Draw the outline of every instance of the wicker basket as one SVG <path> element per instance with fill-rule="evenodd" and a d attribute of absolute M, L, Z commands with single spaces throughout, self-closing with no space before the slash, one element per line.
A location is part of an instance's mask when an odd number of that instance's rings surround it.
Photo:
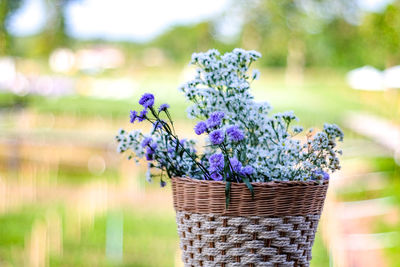
<path fill-rule="evenodd" d="M 245 184 L 239 183 L 232 183 L 231 192 L 231 199 L 229 209 L 225 208 L 225 182 L 203 181 L 185 178 L 172 178 L 173 197 L 184 266 L 304 266 L 308 266 L 311 259 L 311 251 L 319 219 L 323 206 L 328 186 L 327 181 L 322 184 L 314 182 L 282 182 L 252 183 L 255 194 L 254 200 Z"/>

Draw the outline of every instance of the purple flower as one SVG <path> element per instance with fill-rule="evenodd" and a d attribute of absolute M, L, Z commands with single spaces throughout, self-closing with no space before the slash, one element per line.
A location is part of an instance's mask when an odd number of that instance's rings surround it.
<path fill-rule="evenodd" d="M 154 104 L 154 95 L 149 93 L 146 93 L 140 98 L 139 103 L 141 105 L 145 108 L 152 107 Z"/>
<path fill-rule="evenodd" d="M 152 161 L 154 158 L 154 154 L 152 153 L 146 153 L 145 156 L 147 161 Z"/>
<path fill-rule="evenodd" d="M 160 186 L 163 187 L 167 186 L 166 185 L 166 182 L 162 180 L 160 182 Z"/>
<path fill-rule="evenodd" d="M 159 129 L 163 129 L 162 128 L 164 121 L 160 120 L 161 121 L 157 121 L 153 123 L 153 130 L 155 131 Z"/>
<path fill-rule="evenodd" d="M 207 126 L 205 122 L 204 121 L 200 121 L 199 124 L 198 122 L 194 128 L 195 133 L 198 135 L 200 135 L 207 131 Z"/>
<path fill-rule="evenodd" d="M 233 171 L 238 172 L 240 172 L 242 168 L 242 163 L 235 157 L 229 159 L 230 163 L 230 164 L 232 167 Z"/>
<path fill-rule="evenodd" d="M 144 148 L 149 145 L 152 141 L 152 138 L 151 137 L 147 137 L 142 141 L 141 146 Z"/>
<path fill-rule="evenodd" d="M 209 118 L 207 119 L 206 123 L 208 128 L 212 128 L 216 127 L 220 125 L 225 115 L 224 112 L 214 112 L 212 113 L 211 113 Z"/>
<path fill-rule="evenodd" d="M 243 167 L 241 171 L 242 174 L 245 175 L 252 175 L 254 171 L 254 170 L 250 165 L 246 165 L 248 166 Z"/>
<path fill-rule="evenodd" d="M 218 172 L 214 172 L 210 175 L 212 179 L 216 181 L 220 181 L 223 180 L 223 176 L 219 173 Z"/>
<path fill-rule="evenodd" d="M 238 126 L 234 125 L 227 128 L 226 132 L 228 136 L 231 141 L 236 142 L 240 141 L 244 139 L 244 135 L 242 131 L 240 130 Z"/>
<path fill-rule="evenodd" d="M 158 146 L 157 143 L 152 143 L 150 146 L 154 152 L 155 152 Z"/>
<path fill-rule="evenodd" d="M 222 130 L 215 130 L 209 134 L 209 136 L 210 140 L 213 145 L 217 145 L 221 144 L 224 140 L 224 134 Z"/>
<path fill-rule="evenodd" d="M 168 148 L 167 153 L 171 156 L 173 156 L 174 155 L 175 149 L 171 148 Z"/>
<path fill-rule="evenodd" d="M 158 110 L 159 112 L 167 110 L 169 108 L 170 108 L 169 104 L 166 103 L 161 105 L 160 106 Z"/>
<path fill-rule="evenodd" d="M 132 111 L 131 109 L 130 114 L 130 123 L 134 123 L 135 121 L 138 117 L 137 113 L 136 111 Z"/>
<path fill-rule="evenodd" d="M 157 143 L 153 143 L 148 146 L 147 146 L 145 155 L 147 160 L 150 161 L 154 159 L 154 154 L 158 146 Z"/>
<path fill-rule="evenodd" d="M 224 166 L 224 157 L 221 153 L 218 153 L 211 155 L 209 159 L 210 167 L 211 171 L 213 171 L 222 170 Z"/>
<path fill-rule="evenodd" d="M 317 178 L 321 179 L 321 178 L 325 180 L 329 180 L 330 177 L 328 173 L 323 171 L 324 170 L 317 170 L 313 172 L 315 173 L 314 174 Z"/>
<path fill-rule="evenodd" d="M 138 117 L 138 121 L 141 122 L 146 119 L 147 111 L 147 109 L 144 109 L 144 111 L 143 109 Z"/>

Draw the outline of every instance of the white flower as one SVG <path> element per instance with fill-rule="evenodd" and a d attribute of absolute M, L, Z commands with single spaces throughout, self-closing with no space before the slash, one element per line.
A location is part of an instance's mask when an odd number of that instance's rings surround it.
<path fill-rule="evenodd" d="M 148 168 L 146 172 L 146 181 L 150 183 L 152 182 L 151 171 L 150 173 L 150 168 Z"/>
<path fill-rule="evenodd" d="M 260 75 L 260 74 L 259 70 L 255 69 L 254 71 L 253 69 L 252 76 L 253 81 L 254 80 L 258 80 Z"/>
<path fill-rule="evenodd" d="M 239 144 L 226 143 L 230 156 L 238 157 L 243 165 L 252 166 L 255 171 L 253 180 L 263 182 L 271 180 L 313 180 L 315 171 L 334 171 L 340 168 L 338 156 L 341 150 L 336 150 L 337 141 L 343 141 L 343 133 L 337 125 L 324 124 L 323 131 L 316 133 L 311 129 L 307 134 L 307 141 L 303 143 L 293 137 L 303 131 L 303 127 L 290 125 L 298 119 L 291 111 L 270 115 L 271 107 L 268 103 L 256 103 L 250 91 L 250 80 L 257 80 L 260 74 L 259 70 L 253 70 L 251 77 L 248 73 L 251 63 L 262 56 L 257 51 L 248 51 L 238 48 L 222 55 L 216 50 L 210 50 L 204 53 L 193 53 L 191 64 L 197 66 L 195 77 L 180 87 L 186 98 L 194 104 L 187 109 L 188 117 L 203 120 L 207 120 L 214 111 L 223 112 L 225 116 L 220 127 L 224 132 L 229 125 L 235 125 L 242 129 L 245 137 Z M 204 174 L 189 155 L 178 151 L 175 140 L 166 139 L 166 135 L 158 131 L 152 134 L 152 139 L 157 145 L 157 151 L 151 167 L 169 171 L 170 175 L 181 175 L 198 179 L 203 179 Z M 121 129 L 115 139 L 119 142 L 118 152 L 132 151 L 136 159 L 145 157 L 145 152 L 140 145 L 144 135 L 137 131 L 127 133 Z M 208 159 L 211 154 L 222 152 L 217 146 L 211 146 L 207 142 L 203 154 L 196 157 L 204 159 L 203 165 L 208 168 Z M 186 150 L 195 155 L 195 143 L 189 140 L 183 143 Z M 151 180 L 150 167 L 146 175 L 146 179 Z"/>

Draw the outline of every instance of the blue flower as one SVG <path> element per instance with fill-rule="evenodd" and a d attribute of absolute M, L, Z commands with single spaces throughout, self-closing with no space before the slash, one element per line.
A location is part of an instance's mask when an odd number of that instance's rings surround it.
<path fill-rule="evenodd" d="M 226 132 L 228 136 L 231 141 L 236 142 L 240 141 L 244 139 L 244 135 L 242 131 L 240 130 L 238 126 L 234 125 L 227 128 Z"/>
<path fill-rule="evenodd" d="M 317 170 L 313 172 L 315 173 L 314 174 L 317 178 L 321 179 L 321 178 L 325 180 L 329 180 L 330 177 L 328 173 L 323 171 L 324 170 Z"/>
<path fill-rule="evenodd" d="M 160 186 L 163 187 L 167 186 L 166 185 L 166 182 L 162 180 L 160 182 Z"/>
<path fill-rule="evenodd" d="M 224 134 L 222 130 L 215 130 L 209 134 L 210 141 L 213 145 L 217 145 L 221 144 L 224 140 Z"/>
<path fill-rule="evenodd" d="M 220 125 L 225 115 L 224 112 L 214 112 L 212 113 L 211 113 L 209 118 L 207 119 L 206 123 L 208 128 L 212 128 L 216 127 Z"/>
<path fill-rule="evenodd" d="M 242 174 L 245 175 L 252 175 L 254 171 L 253 167 L 250 166 L 250 165 L 246 165 L 248 166 L 243 167 L 241 171 Z"/>
<path fill-rule="evenodd" d="M 147 137 L 142 141 L 141 146 L 144 148 L 149 145 L 152 141 L 152 138 L 151 137 Z"/>
<path fill-rule="evenodd" d="M 221 174 L 217 172 L 214 172 L 210 175 L 213 180 L 217 181 L 221 181 L 223 180 L 223 176 Z"/>
<path fill-rule="evenodd" d="M 238 172 L 240 172 L 242 168 L 242 163 L 235 157 L 229 159 L 230 163 L 230 164 L 232 167 L 233 171 Z"/>
<path fill-rule="evenodd" d="M 159 112 L 167 110 L 169 108 L 170 108 L 169 104 L 166 103 L 161 105 L 160 106 L 158 110 Z"/>
<path fill-rule="evenodd" d="M 146 93 L 140 98 L 139 103 L 141 105 L 145 108 L 152 107 L 154 104 L 154 95 L 149 93 Z"/>
<path fill-rule="evenodd" d="M 144 111 L 143 109 L 138 117 L 138 121 L 141 122 L 146 119 L 147 111 L 147 109 L 144 109 Z"/>
<path fill-rule="evenodd" d="M 217 153 L 212 155 L 211 155 L 209 159 L 210 166 L 210 170 L 214 172 L 218 170 L 222 170 L 224 166 L 224 157 L 221 153 Z"/>
<path fill-rule="evenodd" d="M 137 113 L 136 111 L 132 111 L 131 109 L 130 114 L 130 123 L 134 123 L 135 121 L 138 117 Z"/>
<path fill-rule="evenodd" d="M 199 124 L 198 122 L 194 128 L 195 133 L 198 135 L 200 135 L 207 131 L 207 126 L 205 122 L 204 121 L 200 121 Z"/>

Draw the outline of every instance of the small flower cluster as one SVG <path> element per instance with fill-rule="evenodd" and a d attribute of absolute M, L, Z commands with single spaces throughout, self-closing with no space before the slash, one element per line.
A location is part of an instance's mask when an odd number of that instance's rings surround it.
<path fill-rule="evenodd" d="M 227 149 L 231 154 L 240 154 L 240 163 L 249 166 L 254 170 L 250 180 L 261 182 L 279 180 L 279 181 L 298 180 L 304 181 L 311 180 L 321 180 L 329 176 L 327 172 L 339 169 L 339 161 L 337 155 L 342 153 L 336 149 L 336 140 L 343 141 L 343 132 L 335 125 L 325 124 L 322 132 L 314 134 L 311 130 L 307 136 L 307 142 L 303 143 L 294 137 L 303 132 L 303 127 L 292 124 L 299 119 L 291 112 L 278 113 L 270 115 L 271 108 L 269 104 L 255 102 L 253 97 L 250 93 L 250 83 L 259 78 L 259 70 L 253 70 L 252 75 L 248 74 L 251 64 L 261 56 L 258 52 L 235 49 L 230 53 L 222 55 L 216 50 L 193 54 L 191 63 L 197 66 L 197 74 L 194 78 L 183 85 L 180 89 L 193 105 L 188 108 L 189 117 L 201 119 L 208 118 L 205 122 L 197 123 L 195 130 L 196 134 L 208 133 L 211 146 L 208 153 L 212 154 L 222 150 L 218 147 L 224 142 Z M 207 126 L 207 122 L 214 117 L 215 112 L 225 114 L 219 129 L 212 131 Z"/>
<path fill-rule="evenodd" d="M 214 152 L 209 157 L 209 170 L 212 179 L 218 181 L 223 180 L 225 174 L 225 179 L 241 182 L 247 179 L 251 179 L 250 175 L 253 173 L 253 167 L 249 166 L 243 166 L 241 162 L 236 157 L 234 147 L 236 147 L 236 152 L 240 151 L 237 146 L 239 145 L 240 141 L 244 140 L 244 132 L 236 125 L 229 125 L 221 128 L 222 123 L 225 116 L 224 112 L 213 112 L 207 120 L 198 122 L 194 129 L 196 134 L 200 135 L 204 133 L 208 133 L 208 139 L 211 146 L 215 149 L 219 149 L 222 153 Z"/>
<path fill-rule="evenodd" d="M 203 176 L 204 167 L 199 167 L 199 161 L 194 148 L 195 144 L 194 140 L 179 139 L 175 133 L 169 111 L 169 104 L 164 104 L 160 105 L 157 111 L 154 107 L 154 95 L 147 93 L 140 98 L 139 103 L 143 108 L 142 112 L 130 111 L 130 123 L 147 121 L 153 125 L 152 130 L 149 135 L 145 135 L 140 131 L 134 130 L 129 133 L 121 129 L 115 140 L 119 141 L 118 151 L 122 153 L 127 151 L 131 152 L 127 159 L 134 158 L 137 162 L 142 158 L 147 159 L 149 169 L 154 168 L 162 170 L 160 177 L 160 185 L 164 187 L 165 183 L 163 179 L 164 171 L 168 177 L 180 176 L 199 177 Z M 152 181 L 150 171 L 146 175 L 148 181 Z M 167 117 L 167 121 L 161 118 L 163 115 Z"/>
<path fill-rule="evenodd" d="M 329 179 L 328 173 L 340 169 L 338 156 L 342 152 L 336 149 L 337 141 L 343 141 L 343 133 L 337 125 L 325 124 L 321 132 L 308 131 L 305 135 L 307 141 L 303 142 L 295 137 L 304 131 L 301 126 L 291 125 L 299 119 L 291 112 L 269 114 L 272 107 L 267 103 L 256 103 L 249 91 L 251 82 L 259 78 L 259 72 L 255 69 L 251 75 L 248 74 L 251 64 L 261 56 L 258 52 L 236 49 L 221 56 L 217 50 L 193 54 L 191 63 L 197 66 L 197 73 L 193 80 L 188 81 L 180 89 L 193 104 L 188 111 L 189 117 L 200 119 L 194 128 L 195 135 L 207 135 L 204 153 L 196 153 L 194 140 L 179 139 L 175 132 L 167 104 L 160 105 L 158 109 L 154 108 L 154 95 L 145 93 L 138 102 L 144 110 L 130 112 L 130 123 L 147 121 L 153 125 L 151 133 L 145 136 L 139 131 L 126 132 L 122 129 L 117 136 L 119 152 L 130 151 L 136 160 L 144 157 L 148 162 L 149 169 L 160 169 L 160 185 L 165 186 L 164 176 L 172 177 L 176 176 L 207 180 L 226 181 L 227 185 L 233 182 L 243 182 L 252 190 L 250 182 L 285 181 L 307 181 L 311 180 L 320 181 Z M 148 181 L 156 175 L 148 172 Z"/>

